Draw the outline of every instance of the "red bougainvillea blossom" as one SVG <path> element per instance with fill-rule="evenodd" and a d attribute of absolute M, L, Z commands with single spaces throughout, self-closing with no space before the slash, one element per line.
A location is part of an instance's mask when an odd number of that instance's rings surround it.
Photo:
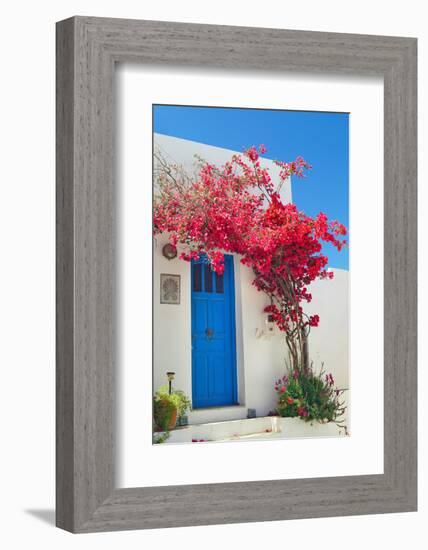
<path fill-rule="evenodd" d="M 318 278 L 333 278 L 333 273 L 326 269 L 328 258 L 321 253 L 322 241 L 330 243 L 339 250 L 346 244 L 344 237 L 347 232 L 345 226 L 337 221 L 330 221 L 322 211 L 315 217 L 308 216 L 293 204 L 283 202 L 280 195 L 281 188 L 291 176 L 304 177 L 307 170 L 311 168 L 303 158 L 298 157 L 292 162 L 275 161 L 279 168 L 279 181 L 273 182 L 267 168 L 261 166 L 260 155 L 267 151 L 262 144 L 258 149 L 252 146 L 242 155 L 235 154 L 224 166 L 218 167 L 207 162 L 203 163 L 197 179 L 184 181 L 171 168 L 158 179 L 159 193 L 154 203 L 154 234 L 167 232 L 171 243 L 183 250 L 180 257 L 184 260 L 198 259 L 203 253 L 214 271 L 220 274 L 224 271 L 224 253 L 240 254 L 242 263 L 252 269 L 255 277 L 253 283 L 258 290 L 266 293 L 271 303 L 264 310 L 270 314 L 280 330 L 284 332 L 293 368 L 301 368 L 307 361 L 305 354 L 306 338 L 310 327 L 317 327 L 320 321 L 319 315 L 306 316 L 302 304 L 313 299 L 307 287 Z"/>

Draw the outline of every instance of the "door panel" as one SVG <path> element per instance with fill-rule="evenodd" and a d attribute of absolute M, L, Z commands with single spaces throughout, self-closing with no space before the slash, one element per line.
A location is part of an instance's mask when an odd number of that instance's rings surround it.
<path fill-rule="evenodd" d="M 192 319 L 193 323 L 193 328 L 194 334 L 198 336 L 202 336 L 206 329 L 208 321 L 208 304 L 206 300 L 195 299 L 194 302 L 193 315 Z"/>
<path fill-rule="evenodd" d="M 204 257 L 192 263 L 192 400 L 194 408 L 231 405 L 237 403 L 236 388 L 235 316 L 233 258 L 229 255 L 225 255 L 225 275 L 219 276 L 212 272 Z"/>

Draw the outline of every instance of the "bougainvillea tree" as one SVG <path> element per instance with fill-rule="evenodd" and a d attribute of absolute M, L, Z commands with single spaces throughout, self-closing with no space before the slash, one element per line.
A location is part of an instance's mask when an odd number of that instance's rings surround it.
<path fill-rule="evenodd" d="M 290 162 L 275 161 L 279 168 L 278 181 L 274 182 L 267 168 L 261 166 L 260 157 L 267 151 L 262 144 L 258 149 L 252 146 L 242 155 L 236 154 L 222 167 L 203 161 L 196 177 L 189 177 L 179 166 L 166 162 L 162 155 L 157 154 L 156 193 L 154 204 L 154 234 L 168 232 L 170 242 L 181 249 L 180 259 L 190 261 L 204 255 L 214 271 L 220 274 L 224 271 L 224 253 L 240 254 L 242 263 L 252 269 L 254 276 L 253 285 L 267 295 L 270 303 L 265 309 L 284 335 L 289 352 L 290 368 L 298 370 L 308 368 L 307 337 L 309 330 L 320 322 L 319 315 L 306 315 L 303 304 L 312 300 L 308 287 L 315 279 L 333 278 L 333 273 L 326 268 L 328 259 L 321 251 L 323 241 L 330 243 L 339 250 L 345 245 L 346 227 L 337 221 L 329 221 L 324 212 L 312 217 L 299 210 L 296 205 L 282 201 L 280 191 L 290 177 L 302 178 L 311 167 L 301 156 Z"/>

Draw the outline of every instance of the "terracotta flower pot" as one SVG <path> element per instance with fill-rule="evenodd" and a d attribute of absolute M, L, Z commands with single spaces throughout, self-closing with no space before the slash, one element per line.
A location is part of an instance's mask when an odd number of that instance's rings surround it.
<path fill-rule="evenodd" d="M 154 418 L 156 426 L 159 431 L 167 431 L 172 430 L 176 426 L 177 418 L 177 410 L 176 406 L 167 399 L 161 399 L 154 402 Z"/>

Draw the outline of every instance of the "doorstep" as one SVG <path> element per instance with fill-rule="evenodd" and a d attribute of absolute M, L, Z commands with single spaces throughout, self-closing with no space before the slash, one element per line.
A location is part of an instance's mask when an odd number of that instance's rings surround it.
<path fill-rule="evenodd" d="M 247 416 L 247 407 L 242 405 L 230 405 L 232 406 L 201 408 L 193 410 L 187 414 L 190 425 L 210 423 L 213 422 L 219 422 L 245 419 Z"/>

